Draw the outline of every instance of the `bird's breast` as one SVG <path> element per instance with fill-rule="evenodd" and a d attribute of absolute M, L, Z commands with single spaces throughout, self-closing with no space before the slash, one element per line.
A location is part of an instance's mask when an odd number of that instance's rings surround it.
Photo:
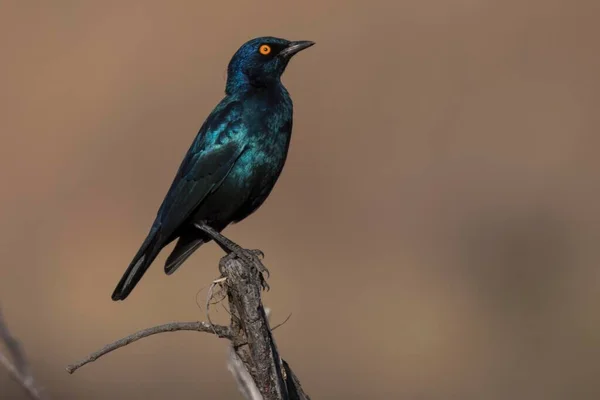
<path fill-rule="evenodd" d="M 250 145 L 240 158 L 236 165 L 238 172 L 254 183 L 261 182 L 265 180 L 268 181 L 272 178 L 276 178 L 279 174 L 284 165 L 288 149 L 277 146 L 266 145 L 260 146 L 254 146 Z"/>
<path fill-rule="evenodd" d="M 270 90 L 256 91 L 249 96 L 244 103 L 244 121 L 243 125 L 246 132 L 245 150 L 231 173 L 237 177 L 239 183 L 252 187 L 253 191 L 266 189 L 273 186 L 282 170 L 286 160 L 291 136 L 293 106 L 285 88 L 280 86 Z"/>

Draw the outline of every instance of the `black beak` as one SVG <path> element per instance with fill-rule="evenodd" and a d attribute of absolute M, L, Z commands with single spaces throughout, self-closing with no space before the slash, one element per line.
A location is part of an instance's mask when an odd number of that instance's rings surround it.
<path fill-rule="evenodd" d="M 279 57 L 290 58 L 297 53 L 314 45 L 316 42 L 308 41 L 293 41 L 284 49 L 278 54 Z"/>

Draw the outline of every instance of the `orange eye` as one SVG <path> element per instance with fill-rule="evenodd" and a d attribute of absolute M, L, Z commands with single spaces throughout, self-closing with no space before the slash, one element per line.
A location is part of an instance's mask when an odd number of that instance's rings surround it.
<path fill-rule="evenodd" d="M 260 46 L 259 51 L 262 55 L 266 55 L 270 54 L 271 50 L 271 47 L 268 45 L 265 44 Z"/>

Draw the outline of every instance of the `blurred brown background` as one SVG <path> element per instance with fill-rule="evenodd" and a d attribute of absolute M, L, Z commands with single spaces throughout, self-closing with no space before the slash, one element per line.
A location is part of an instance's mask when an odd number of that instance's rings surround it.
<path fill-rule="evenodd" d="M 112 303 L 109 295 L 146 234 L 177 167 L 204 118 L 223 95 L 226 66 L 232 54 L 245 40 L 262 35 L 314 40 L 318 45 L 294 59 L 283 78 L 295 101 L 294 136 L 285 172 L 265 206 L 242 224 L 230 227 L 225 233 L 247 247 L 264 249 L 273 287 L 265 297 L 276 324 L 292 313 L 290 321 L 275 332 L 280 347 L 313 399 L 600 399 L 600 201 L 599 158 L 600 53 L 598 49 L 600 6 L 597 0 L 407 0 L 267 2 L 50 1 L 30 2 L 12 0 L 0 4 L 1 97 L 0 300 L 11 328 L 24 344 L 39 380 L 56 399 L 240 399 L 225 365 L 225 343 L 208 335 L 183 332 L 156 336 L 119 350 L 69 376 L 63 367 L 111 341 L 142 328 L 169 321 L 206 319 L 194 296 L 216 276 L 220 248 L 208 244 L 171 277 L 163 275 L 164 252 L 126 302 Z M 0 369 L 0 399 L 23 399 L 20 389 Z"/>

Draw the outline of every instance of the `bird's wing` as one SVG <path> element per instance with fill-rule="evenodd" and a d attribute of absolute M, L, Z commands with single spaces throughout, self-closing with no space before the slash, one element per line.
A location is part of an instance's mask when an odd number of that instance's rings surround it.
<path fill-rule="evenodd" d="M 243 139 L 245 130 L 241 119 L 241 115 L 231 103 L 225 104 L 221 103 L 211 114 L 201 129 L 196 139 L 187 153 L 161 206 L 157 216 L 157 221 L 160 225 L 161 233 L 168 238 L 175 230 L 181 226 L 207 196 L 220 186 L 246 148 Z"/>
<path fill-rule="evenodd" d="M 242 105 L 230 95 L 224 99 L 207 118 L 183 160 L 146 239 L 119 282 L 112 295 L 112 300 L 124 300 L 137 284 L 163 247 L 174 239 L 174 234 L 205 198 L 214 190 L 220 186 L 244 151 L 245 135 L 247 131 L 244 127 L 242 115 Z"/>

